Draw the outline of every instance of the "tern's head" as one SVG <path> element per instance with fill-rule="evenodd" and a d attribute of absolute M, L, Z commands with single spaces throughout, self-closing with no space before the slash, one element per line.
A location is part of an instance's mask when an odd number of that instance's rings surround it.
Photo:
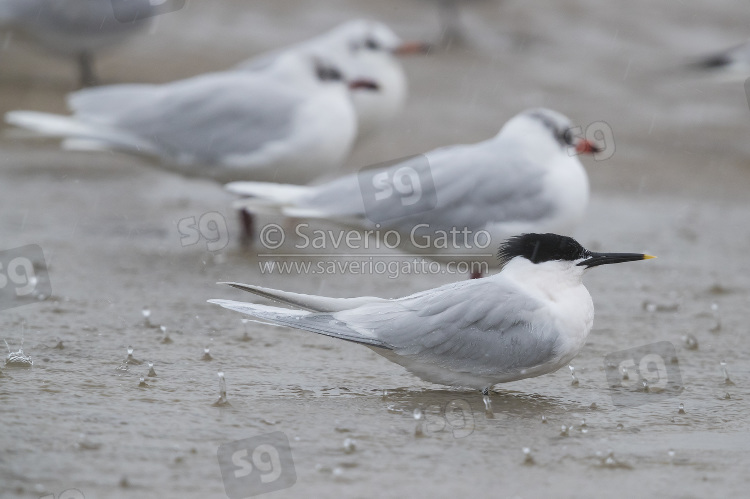
<path fill-rule="evenodd" d="M 522 143 L 536 150 L 548 150 L 553 153 L 560 152 L 568 154 L 572 147 L 579 153 L 592 153 L 601 152 L 600 148 L 587 140 L 580 137 L 570 120 L 565 116 L 553 110 L 544 108 L 534 108 L 526 110 L 509 120 L 500 132 L 498 136 Z"/>
<path fill-rule="evenodd" d="M 649 255 L 633 253 L 598 253 L 587 250 L 571 237 L 548 233 L 544 234 L 536 234 L 532 233 L 513 237 L 504 242 L 499 251 L 498 256 L 503 266 L 515 259 L 520 258 L 536 265 L 543 265 L 562 271 L 574 271 L 580 274 L 587 269 L 600 265 L 642 260 L 655 258 Z"/>

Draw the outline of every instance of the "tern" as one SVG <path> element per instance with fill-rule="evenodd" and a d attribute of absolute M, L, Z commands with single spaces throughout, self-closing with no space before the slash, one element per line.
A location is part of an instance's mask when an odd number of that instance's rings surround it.
<path fill-rule="evenodd" d="M 598 147 L 574 133 L 570 120 L 558 112 L 543 108 L 525 110 L 509 120 L 494 138 L 475 144 L 444 147 L 381 167 L 365 170 L 314 186 L 303 186 L 250 182 L 234 182 L 225 186 L 230 192 L 247 197 L 235 204 L 254 212 L 268 212 L 296 218 L 323 219 L 367 231 L 397 231 L 400 235 L 400 249 L 442 262 L 465 262 L 475 268 L 497 264 L 491 250 L 508 238 L 518 234 L 551 232 L 571 235 L 583 218 L 589 199 L 588 177 L 576 154 L 599 152 Z M 450 236 L 450 242 L 436 243 L 445 234 Z"/>
<path fill-rule="evenodd" d="M 502 271 L 485 279 L 457 282 L 397 299 L 386 299 L 374 297 L 334 298 L 301 294 L 237 283 L 223 283 L 289 305 L 292 309 L 235 301 L 215 299 L 208 302 L 269 322 L 362 344 L 426 381 L 437 384 L 482 390 L 487 395 L 494 384 L 510 382 L 551 373 L 566 365 L 580 352 L 593 325 L 594 307 L 590 294 L 581 281 L 587 269 L 603 265 L 655 258 L 651 255 L 632 253 L 597 253 L 587 250 L 571 237 L 549 234 L 522 234 L 509 239 L 500 247 L 498 256 L 503 266 Z"/>
<path fill-rule="evenodd" d="M 747 78 L 750 74 L 750 41 L 745 42 L 726 49 L 703 57 L 690 64 L 691 67 L 722 77 L 727 80 L 738 80 Z"/>

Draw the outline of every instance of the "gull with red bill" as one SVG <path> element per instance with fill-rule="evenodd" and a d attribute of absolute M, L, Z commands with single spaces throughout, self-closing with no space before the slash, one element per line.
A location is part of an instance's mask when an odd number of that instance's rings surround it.
<path fill-rule="evenodd" d="M 550 109 L 528 109 L 509 120 L 495 137 L 476 144 L 448 146 L 417 156 L 313 186 L 296 186 L 272 183 L 236 182 L 226 185 L 228 191 L 247 197 L 236 204 L 255 212 L 268 212 L 299 218 L 324 219 L 366 231 L 383 233 L 394 231 L 401 235 L 401 250 L 442 262 L 479 263 L 488 268 L 498 263 L 489 248 L 515 235 L 528 232 L 549 232 L 571 234 L 582 220 L 589 200 L 588 177 L 575 152 L 594 153 L 599 151 L 598 146 L 576 137 L 570 119 Z M 441 237 L 444 233 L 452 236 L 447 245 Z"/>
<path fill-rule="evenodd" d="M 185 175 L 211 179 L 223 183 L 239 180 L 272 180 L 293 183 L 306 183 L 341 165 L 347 158 L 357 134 L 357 119 L 350 94 L 378 92 L 378 82 L 364 78 L 346 80 L 337 66 L 320 57 L 298 53 L 287 53 L 279 57 L 272 70 L 260 73 L 235 70 L 208 74 L 160 85 L 135 84 L 105 86 L 76 92 L 68 96 L 68 104 L 74 115 L 66 116 L 30 111 L 12 111 L 5 116 L 7 122 L 45 136 L 63 138 L 63 148 L 79 150 L 116 150 L 156 159 L 156 166 Z"/>
<path fill-rule="evenodd" d="M 273 68 L 281 55 L 289 53 L 298 53 L 319 56 L 329 60 L 342 70 L 348 79 L 362 79 L 376 81 L 379 87 L 378 92 L 362 92 L 351 95 L 357 112 L 359 136 L 369 134 L 392 120 L 403 110 L 408 92 L 406 77 L 397 56 L 426 53 L 431 49 L 428 43 L 410 41 L 405 43 L 385 24 L 373 20 L 361 19 L 346 22 L 322 34 L 308 40 L 251 59 L 241 64 L 238 69 L 257 71 L 264 71 Z"/>

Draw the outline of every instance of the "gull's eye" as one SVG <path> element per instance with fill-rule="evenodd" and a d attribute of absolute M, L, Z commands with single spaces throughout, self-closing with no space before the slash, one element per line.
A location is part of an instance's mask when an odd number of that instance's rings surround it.
<path fill-rule="evenodd" d="M 373 50 L 379 50 L 380 48 L 380 44 L 375 40 L 371 38 L 368 38 L 365 42 L 364 46 L 368 49 Z"/>
<path fill-rule="evenodd" d="M 571 146 L 575 145 L 575 138 L 572 129 L 568 128 L 563 132 L 562 137 L 563 140 L 566 144 Z"/>

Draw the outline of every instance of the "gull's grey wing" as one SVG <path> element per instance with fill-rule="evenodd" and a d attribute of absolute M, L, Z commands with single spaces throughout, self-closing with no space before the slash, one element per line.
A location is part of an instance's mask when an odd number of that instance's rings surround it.
<path fill-rule="evenodd" d="M 507 148 L 496 148 L 490 141 L 474 145 L 451 146 L 405 160 L 374 172 L 349 175 L 317 187 L 306 197 L 298 201 L 294 214 L 361 219 L 366 226 L 369 222 L 380 222 L 382 226 L 409 231 L 417 224 L 429 224 L 431 230 L 449 230 L 454 227 L 474 230 L 483 228 L 487 222 L 530 221 L 542 219 L 550 215 L 554 207 L 543 196 L 545 170 L 526 159 L 521 151 Z M 432 196 L 432 201 L 422 205 L 404 206 L 398 197 L 390 197 L 378 202 L 365 203 L 363 196 L 373 197 L 376 193 L 376 186 L 367 184 L 375 175 L 385 172 L 384 178 L 394 179 L 399 171 L 403 171 L 415 171 L 423 187 L 422 196 Z"/>
<path fill-rule="evenodd" d="M 459 372 L 495 374 L 526 369 L 543 364 L 556 356 L 556 333 L 533 328 L 534 317 L 542 307 L 542 303 L 526 295 L 515 284 L 494 277 L 481 280 L 465 281 L 445 286 L 387 303 L 375 303 L 351 310 L 332 314 L 335 319 L 344 323 L 353 330 L 372 335 L 389 346 L 398 355 Z"/>
<path fill-rule="evenodd" d="M 201 76 L 153 88 L 136 89 L 129 85 L 121 87 L 121 97 L 125 104 L 114 119 L 113 126 L 150 140 L 167 155 L 193 162 L 212 164 L 220 163 L 223 157 L 229 155 L 248 155 L 257 151 L 270 142 L 282 140 L 290 134 L 293 128 L 295 114 L 303 99 L 300 94 L 283 85 L 275 85 L 248 74 L 240 72 L 228 72 Z M 70 102 L 84 109 L 82 119 L 96 122 L 102 114 L 95 111 L 96 106 L 91 97 L 76 102 L 75 98 Z M 103 109 L 112 109 L 112 99 L 118 98 L 118 89 L 108 92 L 102 91 L 98 94 L 91 92 L 90 96 L 97 95 Z"/>

